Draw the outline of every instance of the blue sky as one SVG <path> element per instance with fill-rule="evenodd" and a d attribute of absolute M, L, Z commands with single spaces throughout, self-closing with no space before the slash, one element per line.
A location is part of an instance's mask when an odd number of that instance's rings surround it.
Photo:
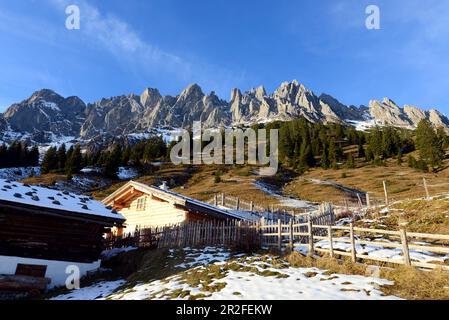
<path fill-rule="evenodd" d="M 65 96 L 78 95 L 88 103 L 104 97 L 133 93 L 139 94 L 147 87 L 156 87 L 164 94 L 176 95 L 189 84 L 198 83 L 206 93 L 215 90 L 221 98 L 229 100 L 231 88 L 236 87 L 245 90 L 264 84 L 270 93 L 282 82 L 296 79 L 318 94 L 324 92 L 332 95 L 346 104 L 367 104 L 370 99 L 381 99 L 387 95 L 399 104 L 413 104 L 427 109 L 436 108 L 449 115 L 449 1 L 398 0 L 378 1 L 351 0 L 291 1 L 177 0 L 96 0 L 26 0 L 20 1 L 0 0 L 0 112 L 14 102 L 21 101 L 40 88 L 50 88 Z M 81 29 L 69 31 L 65 27 L 65 7 L 70 4 L 78 4 L 81 10 Z M 365 7 L 370 4 L 379 5 L 381 15 L 381 30 L 366 30 L 365 25 Z"/>

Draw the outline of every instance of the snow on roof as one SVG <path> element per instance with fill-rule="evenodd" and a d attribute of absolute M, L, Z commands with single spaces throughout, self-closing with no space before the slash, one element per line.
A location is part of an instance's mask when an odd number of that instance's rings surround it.
<path fill-rule="evenodd" d="M 0 179 L 0 200 L 13 202 L 45 208 L 56 209 L 78 213 L 117 219 L 122 220 L 126 220 L 123 216 L 115 211 L 113 211 L 111 207 L 107 207 L 101 202 L 93 200 L 86 196 L 78 195 L 64 191 L 62 191 L 15 182 L 8 180 Z"/>

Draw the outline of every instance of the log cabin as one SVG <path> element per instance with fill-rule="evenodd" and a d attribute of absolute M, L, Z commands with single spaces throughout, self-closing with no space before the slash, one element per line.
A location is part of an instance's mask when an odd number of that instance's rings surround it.
<path fill-rule="evenodd" d="M 0 276 L 25 276 L 44 277 L 50 279 L 49 287 L 63 286 L 67 278 L 66 270 L 68 266 L 78 266 L 81 276 L 99 268 L 104 234 L 110 232 L 111 228 L 120 227 L 124 221 L 124 217 L 115 211 L 98 201 L 82 196 L 47 188 L 39 187 L 0 179 Z"/>
<path fill-rule="evenodd" d="M 126 218 L 126 222 L 123 226 L 126 228 L 126 232 L 132 233 L 137 229 L 147 227 L 156 227 L 192 221 L 214 220 L 245 219 L 244 213 L 217 207 L 176 193 L 163 188 L 156 187 L 133 181 L 130 181 L 103 200 L 104 204 L 111 207 L 120 213 Z M 123 234 L 123 229 L 117 230 L 118 235 Z"/>

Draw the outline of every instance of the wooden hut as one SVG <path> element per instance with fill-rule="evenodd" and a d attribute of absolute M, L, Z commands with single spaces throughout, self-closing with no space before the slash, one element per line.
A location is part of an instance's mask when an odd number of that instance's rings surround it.
<path fill-rule="evenodd" d="M 233 211 L 213 206 L 208 204 L 176 193 L 169 190 L 147 185 L 134 181 L 130 181 L 103 200 L 103 203 L 113 208 L 122 214 L 126 219 L 125 227 L 127 232 L 132 232 L 137 228 L 163 226 L 191 221 L 238 219 L 245 219 L 245 213 L 241 212 Z"/>
<path fill-rule="evenodd" d="M 103 235 L 108 232 L 114 227 L 120 227 L 124 221 L 124 217 L 101 203 L 84 196 L 77 195 L 52 189 L 32 186 L 6 180 L 0 179 L 0 275 L 36 276 L 50 278 L 50 287 L 64 285 L 67 277 L 66 270 L 68 266 L 78 266 L 81 276 L 99 267 L 102 249 Z"/>

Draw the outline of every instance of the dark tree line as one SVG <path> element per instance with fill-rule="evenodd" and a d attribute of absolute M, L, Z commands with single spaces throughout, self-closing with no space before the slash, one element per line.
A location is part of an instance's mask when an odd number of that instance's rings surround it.
<path fill-rule="evenodd" d="M 309 168 L 321 166 L 323 169 L 344 167 L 355 168 L 355 158 L 380 166 L 384 165 L 386 159 L 393 158 L 397 159 L 398 165 L 402 163 L 403 155 L 418 150 L 419 154 L 419 161 L 409 155 L 409 165 L 416 169 L 425 170 L 434 169 L 440 166 L 445 155 L 445 149 L 449 147 L 449 138 L 443 129 L 435 130 L 427 120 L 421 121 L 416 131 L 389 127 L 376 127 L 366 132 L 356 131 L 354 127 L 335 124 L 310 123 L 303 118 L 288 122 L 267 124 L 266 129 L 279 128 L 279 158 L 283 166 L 291 167 L 299 171 L 303 171 Z M 347 151 L 343 152 L 344 147 Z"/>
<path fill-rule="evenodd" d="M 266 129 L 279 128 L 279 159 L 284 166 L 292 167 L 300 171 L 304 171 L 308 168 L 320 166 L 326 169 L 331 168 L 337 168 L 341 163 L 346 163 L 348 167 L 354 167 L 354 156 L 365 156 L 365 151 L 363 146 L 366 142 L 366 137 L 364 133 L 356 131 L 354 127 L 346 127 L 339 124 L 333 124 L 325 125 L 321 123 L 310 123 L 306 119 L 303 118 L 293 121 L 281 123 L 275 123 L 267 125 Z M 355 155 L 351 153 L 345 155 L 343 148 L 349 145 L 359 145 L 358 154 Z"/>
<path fill-rule="evenodd" d="M 66 150 L 66 145 L 62 144 L 59 148 L 54 147 L 50 147 L 47 151 L 43 159 L 41 166 L 41 172 L 44 174 L 52 172 L 53 173 L 65 173 L 68 175 L 79 173 L 81 169 L 85 166 L 86 162 L 86 157 L 82 155 L 80 145 L 73 146 Z"/>
<path fill-rule="evenodd" d="M 25 142 L 21 142 L 15 141 L 9 147 L 4 144 L 0 146 L 0 168 L 22 167 L 37 166 L 39 165 L 39 151 L 37 147 L 29 147 Z"/>
<path fill-rule="evenodd" d="M 91 153 L 82 153 L 79 145 L 72 146 L 68 151 L 63 143 L 59 148 L 53 147 L 49 148 L 44 157 L 41 170 L 42 173 L 64 173 L 68 175 L 79 173 L 81 169 L 87 166 L 99 167 L 102 168 L 105 175 L 111 178 L 116 178 L 120 166 L 129 166 L 139 168 L 143 168 L 152 161 L 166 159 L 168 150 L 166 144 L 161 137 L 153 137 L 146 140 L 139 141 L 136 145 L 123 147 L 119 144 L 115 144 L 105 150 Z"/>

